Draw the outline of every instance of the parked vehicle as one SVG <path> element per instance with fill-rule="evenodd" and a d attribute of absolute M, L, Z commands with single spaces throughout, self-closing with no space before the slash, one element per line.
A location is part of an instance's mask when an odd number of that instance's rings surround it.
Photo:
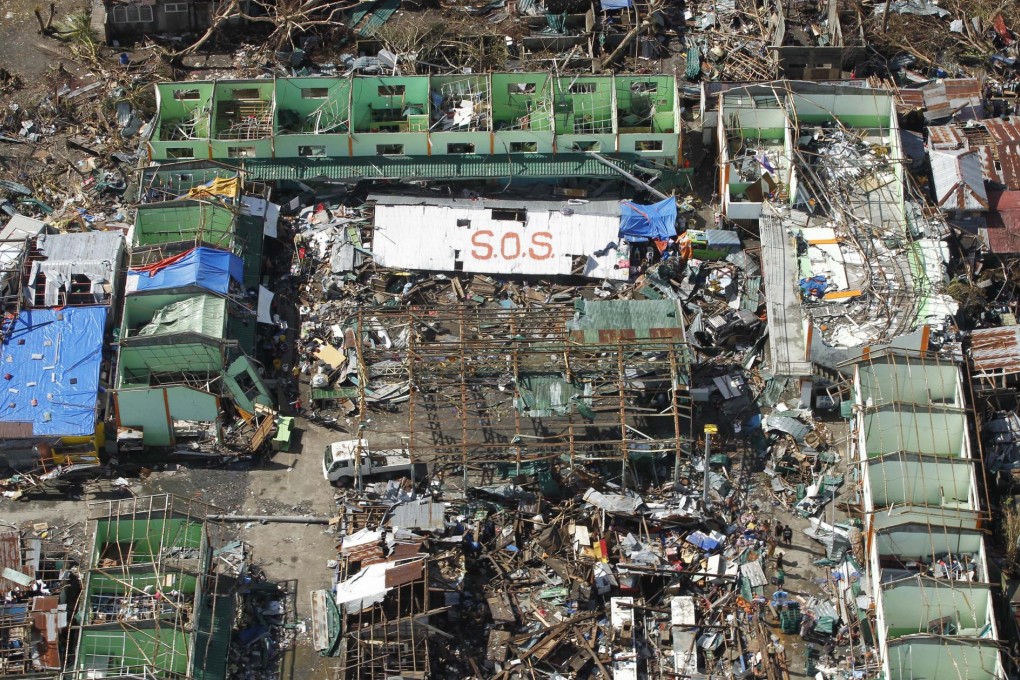
<path fill-rule="evenodd" d="M 323 472 L 326 479 L 335 485 L 349 485 L 359 476 L 363 479 L 371 477 L 389 479 L 400 477 L 425 476 L 425 465 L 420 463 L 413 464 L 406 448 L 370 451 L 366 439 L 348 439 L 334 442 L 326 446 L 323 461 Z"/>

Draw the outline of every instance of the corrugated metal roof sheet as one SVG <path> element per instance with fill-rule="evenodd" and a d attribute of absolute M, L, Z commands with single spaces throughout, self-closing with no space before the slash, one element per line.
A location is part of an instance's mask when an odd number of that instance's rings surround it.
<path fill-rule="evenodd" d="M 927 128 L 929 143 L 930 147 L 936 149 L 959 149 L 966 148 L 967 144 L 965 137 L 956 125 L 944 125 L 942 126 L 930 126 Z"/>
<path fill-rule="evenodd" d="M 34 577 L 34 574 L 29 574 L 24 567 L 22 558 L 20 533 L 15 530 L 0 531 L 0 575 L 8 568 Z M 0 577 L 0 589 L 5 591 L 20 585 Z"/>
<path fill-rule="evenodd" d="M 579 274 L 586 277 L 626 280 L 630 269 L 619 266 L 621 259 L 629 258 L 618 237 L 620 218 L 616 215 L 565 214 L 562 208 L 553 210 L 522 210 L 517 214 L 445 205 L 380 205 L 375 207 L 375 227 L 372 248 L 377 264 L 392 268 L 503 274 L 544 275 L 571 275 L 575 268 L 575 258 L 584 258 L 584 265 Z"/>
<path fill-rule="evenodd" d="M 576 342 L 595 344 L 615 343 L 620 339 L 645 339 L 668 338 L 683 340 L 683 332 L 675 300 L 621 300 L 591 301 L 579 300 L 577 304 L 578 316 L 572 323 L 571 339 Z"/>
<path fill-rule="evenodd" d="M 432 531 L 443 531 L 446 503 L 434 502 L 428 499 L 424 499 L 401 504 L 391 509 L 387 526 L 408 529 L 418 529 Z"/>
<path fill-rule="evenodd" d="M 990 252 L 1002 254 L 1020 253 L 1020 191 L 1008 191 L 1006 192 L 989 192 L 989 198 L 990 210 L 987 216 L 987 228 L 981 231 Z"/>
<path fill-rule="evenodd" d="M 976 329 L 971 333 L 971 358 L 973 363 L 975 377 L 983 377 L 989 375 L 1010 375 L 1020 373 L 1020 326 L 1016 325 L 996 328 Z"/>
<path fill-rule="evenodd" d="M 330 179 L 337 180 L 386 179 L 459 179 L 567 177 L 619 177 L 618 173 L 592 158 L 579 154 L 527 154 L 526 157 L 510 158 L 506 156 L 448 157 L 381 157 L 316 160 L 312 159 L 253 159 L 245 161 L 244 168 L 252 179 L 266 181 L 287 179 L 292 180 Z M 633 169 L 633 158 L 613 156 L 615 162 L 628 171 Z"/>
<path fill-rule="evenodd" d="M 929 153 L 938 205 L 947 210 L 986 210 L 988 206 L 988 198 L 985 189 L 981 161 L 977 153 L 973 151 L 953 150 L 935 150 Z"/>
<path fill-rule="evenodd" d="M 233 622 L 237 612 L 233 595 L 206 594 L 197 615 L 192 677 L 196 680 L 223 680 L 227 675 L 226 668 L 229 655 Z"/>
<path fill-rule="evenodd" d="M 925 105 L 925 118 L 931 120 L 949 117 L 962 109 L 970 108 L 974 110 L 975 116 L 981 108 L 981 85 L 978 79 L 944 79 L 926 85 L 921 88 Z"/>
<path fill-rule="evenodd" d="M 386 569 L 384 583 L 386 588 L 390 588 L 411 583 L 422 578 L 425 562 L 423 559 L 412 561 L 406 564 L 390 566 Z"/>

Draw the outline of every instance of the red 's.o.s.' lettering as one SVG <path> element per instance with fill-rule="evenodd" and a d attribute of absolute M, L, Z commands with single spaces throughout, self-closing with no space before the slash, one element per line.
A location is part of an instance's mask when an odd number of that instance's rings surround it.
<path fill-rule="evenodd" d="M 471 240 L 472 245 L 476 247 L 471 254 L 474 259 L 481 260 L 487 260 L 492 258 L 494 254 L 494 248 L 482 237 L 489 237 L 493 236 L 493 232 L 489 230 L 479 230 L 472 235 Z"/>
<path fill-rule="evenodd" d="M 508 232 L 503 235 L 501 242 L 500 251 L 503 259 L 512 260 L 520 256 L 521 252 L 521 240 L 519 235 L 515 232 Z M 512 253 L 508 253 L 508 240 L 513 242 Z"/>
<path fill-rule="evenodd" d="M 536 232 L 531 236 L 532 246 L 529 250 L 530 259 L 541 260 L 548 259 L 553 256 L 552 235 L 550 232 Z M 535 252 L 537 247 L 540 252 Z"/>

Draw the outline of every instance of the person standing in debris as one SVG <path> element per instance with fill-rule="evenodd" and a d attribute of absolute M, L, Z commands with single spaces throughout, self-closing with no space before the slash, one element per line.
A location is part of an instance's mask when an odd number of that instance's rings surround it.
<path fill-rule="evenodd" d="M 784 531 L 784 526 L 781 522 L 777 522 L 775 529 L 775 537 L 777 541 L 782 540 Z"/>
<path fill-rule="evenodd" d="M 787 525 L 783 529 L 783 539 L 785 544 L 791 545 L 792 541 L 793 532 L 791 527 Z"/>

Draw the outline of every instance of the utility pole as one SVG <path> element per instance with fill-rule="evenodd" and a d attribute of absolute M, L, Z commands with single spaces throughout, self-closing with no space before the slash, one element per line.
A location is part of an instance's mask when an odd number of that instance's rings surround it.
<path fill-rule="evenodd" d="M 706 424 L 704 428 L 705 441 L 703 466 L 704 464 L 703 481 L 703 505 L 706 510 L 710 507 L 709 498 L 709 468 L 710 442 L 712 434 L 717 433 L 718 429 L 716 425 L 712 424 Z"/>

